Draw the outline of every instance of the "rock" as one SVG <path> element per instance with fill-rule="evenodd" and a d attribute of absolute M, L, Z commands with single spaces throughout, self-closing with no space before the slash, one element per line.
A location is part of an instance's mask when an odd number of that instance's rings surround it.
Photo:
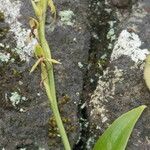
<path fill-rule="evenodd" d="M 147 0 L 143 1 L 139 1 L 136 5 L 133 6 L 131 13 L 132 12 L 129 16 L 122 14 L 122 19 L 120 19 L 120 23 L 118 25 L 119 34 L 116 41 L 111 55 L 110 62 L 106 69 L 104 70 L 103 75 L 99 77 L 98 85 L 97 85 L 96 89 L 91 97 L 91 100 L 87 103 L 87 107 L 89 114 L 89 126 L 90 130 L 89 143 L 94 143 L 94 139 L 97 139 L 115 119 L 125 112 L 143 104 L 149 106 L 150 102 L 149 99 L 150 93 L 144 81 L 143 76 L 144 62 L 146 55 L 150 53 L 149 51 L 150 45 L 150 31 L 149 33 L 150 23 L 149 25 L 150 16 L 145 7 L 149 8 L 150 2 Z M 150 109 L 147 108 L 139 120 L 134 129 L 127 148 L 129 150 L 133 150 L 150 149 L 149 139 L 150 127 L 149 123 L 150 121 Z"/>
<path fill-rule="evenodd" d="M 132 0 L 111 0 L 112 4 L 117 7 L 120 8 L 125 8 L 125 7 L 129 6 L 129 5 L 131 1 Z"/>
<path fill-rule="evenodd" d="M 40 76 L 40 71 L 35 71 L 33 74 L 29 75 L 29 71 L 36 60 L 33 59 L 33 49 L 35 42 L 34 40 L 29 42 L 28 38 L 30 31 L 28 23 L 30 16 L 35 17 L 32 9 L 30 0 L 20 1 L 22 0 L 15 1 L 7 0 L 5 1 L 0 1 L 0 9 L 4 14 L 4 19 L 1 19 L 2 23 L 6 26 L 8 23 L 10 29 L 6 34 L 1 41 L 3 47 L 0 51 L 5 57 L 8 56 L 6 62 L 4 58 L 0 62 L 1 71 L 0 72 L 0 93 L 1 99 L 0 112 L 1 116 L 0 141 L 0 149 L 4 148 L 8 150 L 25 148 L 34 150 L 41 149 L 49 150 L 50 149 L 63 149 L 63 145 L 57 132 L 57 128 L 52 126 L 52 113 L 50 109 L 48 100 L 44 88 L 40 86 L 41 77 Z M 63 65 L 55 65 L 55 77 L 57 94 L 58 100 L 63 101 L 67 98 L 69 101 L 64 104 L 59 105 L 63 120 L 67 120 L 65 124 L 71 145 L 73 146 L 79 138 L 80 127 L 78 117 L 78 105 L 80 102 L 80 94 L 82 93 L 83 79 L 83 75 L 85 71 L 84 67 L 87 63 L 88 59 L 89 42 L 90 36 L 85 23 L 87 19 L 87 14 L 86 12 L 88 5 L 86 1 L 77 1 L 65 0 L 61 1 L 57 0 L 56 4 L 58 15 L 60 11 L 65 12 L 64 17 L 70 17 L 64 21 L 59 14 L 57 20 L 54 26 L 51 26 L 51 20 L 46 22 L 46 32 L 48 41 L 52 50 L 52 54 L 55 59 L 59 59 Z M 84 65 L 81 69 L 78 65 L 79 61 Z M 13 105 L 9 100 L 13 94 Z M 67 11 L 71 12 L 69 16 L 68 16 Z M 66 21 L 71 22 L 66 25 Z M 46 18 L 48 19 L 50 15 Z"/>

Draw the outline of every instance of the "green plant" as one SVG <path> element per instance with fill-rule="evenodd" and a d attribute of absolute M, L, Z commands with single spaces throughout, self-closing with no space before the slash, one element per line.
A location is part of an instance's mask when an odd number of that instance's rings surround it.
<path fill-rule="evenodd" d="M 32 4 L 34 10 L 36 15 L 36 19 L 32 18 L 30 20 L 30 25 L 32 29 L 32 33 L 34 37 L 36 37 L 38 43 L 35 47 L 35 51 L 34 52 L 37 59 L 37 61 L 33 66 L 30 72 L 33 72 L 37 67 L 39 64 L 41 67 L 41 75 L 42 81 L 45 87 L 46 92 L 55 118 L 63 143 L 66 150 L 71 150 L 70 144 L 61 119 L 57 103 L 55 87 L 55 84 L 53 70 L 53 64 L 60 64 L 60 62 L 56 60 L 51 58 L 51 52 L 47 41 L 45 37 L 45 23 L 46 13 L 48 6 L 49 6 L 54 17 L 55 20 L 56 16 L 56 12 L 55 7 L 52 0 L 31 0 Z M 116 120 L 112 124 L 104 133 L 98 140 L 95 145 L 93 150 L 124 150 L 127 144 L 127 142 L 135 124 L 138 119 L 145 108 L 147 106 L 141 106 L 128 112 L 124 114 Z M 33 31 L 37 30 L 37 34 Z"/>
<path fill-rule="evenodd" d="M 67 135 L 64 128 L 60 115 L 57 103 L 55 87 L 55 84 L 53 70 L 53 63 L 54 63 L 58 64 L 59 62 L 51 58 L 51 52 L 47 41 L 45 37 L 45 23 L 46 13 L 48 6 L 50 7 L 51 11 L 51 12 L 54 16 L 55 19 L 56 15 L 56 12 L 55 7 L 52 0 L 35 0 L 37 1 L 31 0 L 32 4 L 36 17 L 36 19 L 32 18 L 30 20 L 30 25 L 32 29 L 32 31 L 33 33 L 36 29 L 37 30 L 37 34 L 32 33 L 34 34 L 34 35 L 37 39 L 38 43 L 35 47 L 35 52 L 34 50 L 35 55 L 38 60 L 37 61 L 33 66 L 30 72 L 33 72 L 39 64 L 41 67 L 41 76 L 43 84 L 44 84 L 47 95 L 50 102 L 51 108 L 53 112 L 59 131 L 60 134 L 65 148 L 67 150 L 71 150 Z"/>
<path fill-rule="evenodd" d="M 138 107 L 124 114 L 114 121 L 110 127 L 102 134 L 96 143 L 93 150 L 124 150 L 126 146 L 131 133 L 133 129 L 135 124 L 143 111 L 143 110 L 147 107 L 143 105 L 143 106 Z"/>
<path fill-rule="evenodd" d="M 145 61 L 144 72 L 144 76 L 145 82 L 149 90 L 150 90 L 150 55 L 147 55 L 147 57 Z"/>

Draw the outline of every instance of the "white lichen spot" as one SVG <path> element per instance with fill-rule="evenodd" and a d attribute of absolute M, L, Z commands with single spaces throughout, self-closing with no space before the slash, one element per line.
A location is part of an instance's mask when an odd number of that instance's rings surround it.
<path fill-rule="evenodd" d="M 109 42 L 108 49 L 112 49 L 113 47 L 114 46 L 110 43 Z"/>
<path fill-rule="evenodd" d="M 27 99 L 27 98 L 23 96 L 23 97 L 17 92 L 12 92 L 10 97 L 9 98 L 9 99 L 14 107 L 18 107 L 17 106 L 20 102 L 28 100 Z"/>
<path fill-rule="evenodd" d="M 78 62 L 78 64 L 79 68 L 83 68 L 83 64 L 80 62 Z"/>
<path fill-rule="evenodd" d="M 40 91 L 39 93 L 38 91 L 37 96 L 41 96 Z"/>
<path fill-rule="evenodd" d="M 26 148 L 21 148 L 18 150 L 26 150 Z"/>
<path fill-rule="evenodd" d="M 94 32 L 92 32 L 93 39 L 94 38 L 98 40 L 99 38 L 99 36 Z"/>
<path fill-rule="evenodd" d="M 86 107 L 86 103 L 83 103 L 80 108 L 83 109 Z"/>
<path fill-rule="evenodd" d="M 12 105 L 16 107 L 16 105 L 18 105 L 20 103 L 21 97 L 17 92 L 13 92 L 12 94 L 11 92 L 11 97 L 9 98 L 12 104 Z"/>
<path fill-rule="evenodd" d="M 29 42 L 28 41 L 30 30 L 22 27 L 22 25 L 19 21 L 19 19 L 21 16 L 20 12 L 21 10 L 21 3 L 23 2 L 19 1 L 3 0 L 1 0 L 0 3 L 0 10 L 4 13 L 5 17 L 5 22 L 7 22 L 8 23 L 10 27 L 10 31 L 14 33 L 14 38 L 16 41 L 17 45 L 15 49 L 12 51 L 14 51 L 20 55 L 21 60 L 29 61 L 30 56 L 32 55 L 32 51 L 34 46 L 37 41 L 34 39 Z"/>
<path fill-rule="evenodd" d="M 150 145 L 150 137 L 147 136 L 145 137 L 148 144 Z"/>
<path fill-rule="evenodd" d="M 62 25 L 73 26 L 75 21 L 73 18 L 75 16 L 73 12 L 74 11 L 68 10 L 63 10 L 65 11 L 61 11 L 59 12 L 60 20 L 60 24 Z"/>
<path fill-rule="evenodd" d="M 112 35 L 113 36 L 115 33 L 115 32 L 113 28 L 112 28 L 108 31 L 107 35 L 107 39 L 110 39 Z"/>
<path fill-rule="evenodd" d="M 12 58 L 11 57 L 10 62 L 14 63 L 16 61 L 14 60 L 16 59 Z"/>
<path fill-rule="evenodd" d="M 103 9 L 108 13 L 111 13 L 112 11 L 112 9 L 108 8 Z"/>
<path fill-rule="evenodd" d="M 130 57 L 135 63 L 145 60 L 146 56 L 146 55 L 150 53 L 148 50 L 149 49 L 142 49 L 139 47 L 143 44 L 142 43 L 138 35 L 134 33 L 130 33 L 126 30 L 123 30 L 120 34 L 118 39 L 115 44 L 112 55 L 111 56 L 111 60 L 114 60 L 119 58 L 120 56 L 125 55 Z"/>
<path fill-rule="evenodd" d="M 21 112 L 25 112 L 26 111 L 22 108 L 21 107 L 19 111 Z"/>
<path fill-rule="evenodd" d="M 114 28 L 114 24 L 117 22 L 115 21 L 109 21 L 108 24 L 110 25 L 110 29 L 107 34 L 107 39 L 111 40 L 109 41 L 112 42 L 116 39 L 116 37 Z M 110 43 L 108 47 L 108 49 L 112 49 L 112 44 Z"/>
<path fill-rule="evenodd" d="M 108 119 L 105 115 L 102 119 L 102 123 L 105 123 Z"/>
<path fill-rule="evenodd" d="M 10 59 L 10 53 L 1 53 L 0 51 L 0 62 L 8 62 Z"/>
<path fill-rule="evenodd" d="M 86 146 L 87 150 L 91 150 L 91 145 L 93 145 L 94 141 L 95 143 L 94 137 L 90 137 L 87 141 Z"/>
<path fill-rule="evenodd" d="M 81 94 L 78 92 L 76 92 L 76 96 L 79 96 Z"/>
<path fill-rule="evenodd" d="M 92 84 L 94 81 L 94 79 L 91 78 L 90 81 Z"/>
<path fill-rule="evenodd" d="M 73 41 L 76 42 L 77 42 L 77 38 L 73 38 Z"/>
<path fill-rule="evenodd" d="M 0 47 L 4 48 L 5 47 L 4 44 L 0 43 Z"/>
<path fill-rule="evenodd" d="M 38 147 L 40 148 L 37 150 L 45 150 L 45 148 Z"/>
<path fill-rule="evenodd" d="M 20 84 L 18 85 L 23 85 L 23 82 L 21 81 L 17 82 Z"/>

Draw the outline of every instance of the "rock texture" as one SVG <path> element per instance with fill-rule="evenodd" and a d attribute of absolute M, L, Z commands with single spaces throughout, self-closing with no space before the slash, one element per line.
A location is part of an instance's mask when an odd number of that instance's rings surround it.
<path fill-rule="evenodd" d="M 113 49 L 108 67 L 103 71 L 103 75 L 99 79 L 97 87 L 94 93 L 91 97 L 91 99 L 87 105 L 90 111 L 89 112 L 90 118 L 89 116 L 91 134 L 94 139 L 96 135 L 102 134 L 109 124 L 119 116 L 125 112 L 133 108 L 143 104 L 147 105 L 148 107 L 143 114 L 137 124 L 134 130 L 129 143 L 127 147 L 128 150 L 146 150 L 150 149 L 150 124 L 149 126 L 150 118 L 150 108 L 149 110 L 150 100 L 149 102 L 150 93 L 144 82 L 143 75 L 143 70 L 144 62 L 146 55 L 150 53 L 149 51 L 150 45 L 150 31 L 149 33 L 150 25 L 150 17 L 149 13 L 150 3 L 148 0 L 143 0 L 145 1 L 140 1 L 133 5 L 129 17 L 126 13 L 116 9 L 117 17 L 120 21 L 118 25 L 118 35 Z M 88 139 L 92 141 L 92 138 Z"/>
<path fill-rule="evenodd" d="M 55 76 L 57 95 L 59 102 L 59 106 L 69 137 L 72 147 L 74 146 L 74 150 L 91 150 L 95 141 L 99 135 L 103 133 L 108 126 L 119 116 L 125 112 L 133 108 L 143 104 L 148 106 L 142 115 L 134 130 L 127 148 L 129 150 L 146 150 L 150 149 L 150 108 L 150 93 L 143 80 L 143 74 L 144 60 L 149 53 L 150 43 L 150 4 L 149 0 L 100 0 L 54 0 L 57 8 L 57 18 L 56 23 L 52 24 L 49 11 L 46 20 L 46 35 L 51 48 L 53 57 L 61 61 L 62 65 L 55 65 Z M 30 30 L 28 25 L 29 17 L 34 17 L 31 5 L 30 0 L 0 0 L 0 96 L 0 149 L 4 150 L 15 150 L 19 149 L 30 150 L 62 150 L 63 148 L 49 105 L 44 89 L 40 85 L 40 72 L 38 68 L 33 74 L 29 75 L 30 70 L 35 61 L 33 57 L 33 48 L 35 44 L 35 39 L 30 40 L 29 37 Z M 79 103 L 81 107 L 78 113 L 78 107 Z"/>
<path fill-rule="evenodd" d="M 129 5 L 131 1 L 129 0 L 111 0 L 112 4 L 117 7 L 119 8 L 123 8 L 129 6 Z"/>
<path fill-rule="evenodd" d="M 29 26 L 28 25 L 29 17 L 34 17 L 30 0 L 23 0 L 25 1 L 17 0 L 16 1 L 10 0 L 5 0 L 7 1 L 0 0 L 0 9 L 3 13 L 1 18 L 0 29 L 1 34 L 0 65 L 1 69 L 0 74 L 0 119 L 0 149 L 12 150 L 21 149 L 36 150 L 63 149 L 60 138 L 56 130 L 55 123 L 53 120 L 52 115 L 46 95 L 43 87 L 40 87 L 40 73 L 38 70 L 30 76 L 29 71 L 35 61 L 32 57 L 33 53 L 34 40 L 30 41 L 28 37 L 30 32 Z M 82 91 L 83 82 L 84 66 L 87 62 L 89 45 L 89 34 L 86 23 L 87 21 L 87 10 L 88 4 L 84 1 L 77 1 L 65 0 L 61 1 L 57 0 L 55 2 L 58 14 L 55 25 L 51 25 L 51 21 L 50 14 L 48 14 L 46 24 L 46 32 L 49 43 L 52 50 L 53 57 L 60 60 L 62 64 L 55 67 L 55 73 L 57 92 L 58 98 L 61 104 L 59 105 L 69 137 L 72 147 L 77 140 L 78 141 L 80 128 L 77 115 L 78 111 L 78 105 L 80 101 L 80 95 Z M 62 104 L 66 99 L 69 101 L 65 104 Z M 4 35 L 2 31 L 7 31 Z"/>

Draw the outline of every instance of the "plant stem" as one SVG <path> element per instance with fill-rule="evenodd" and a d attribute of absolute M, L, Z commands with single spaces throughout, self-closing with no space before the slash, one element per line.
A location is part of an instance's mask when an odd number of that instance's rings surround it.
<path fill-rule="evenodd" d="M 53 112 L 58 128 L 65 148 L 65 150 L 71 150 L 71 149 L 67 135 L 64 128 L 63 123 L 61 119 L 60 114 L 58 107 L 56 96 L 55 84 L 54 77 L 53 69 L 53 65 L 48 63 L 49 62 L 45 62 L 46 71 L 48 76 L 46 77 L 49 78 L 45 81 L 45 87 L 47 94 L 48 97 L 51 105 L 51 108 Z M 45 22 L 47 6 L 48 1 L 47 0 L 43 0 L 44 11 L 42 16 L 39 19 L 39 27 L 38 31 L 39 37 L 39 41 L 44 52 L 44 57 L 50 59 L 51 59 L 51 52 L 49 46 L 45 37 Z"/>

